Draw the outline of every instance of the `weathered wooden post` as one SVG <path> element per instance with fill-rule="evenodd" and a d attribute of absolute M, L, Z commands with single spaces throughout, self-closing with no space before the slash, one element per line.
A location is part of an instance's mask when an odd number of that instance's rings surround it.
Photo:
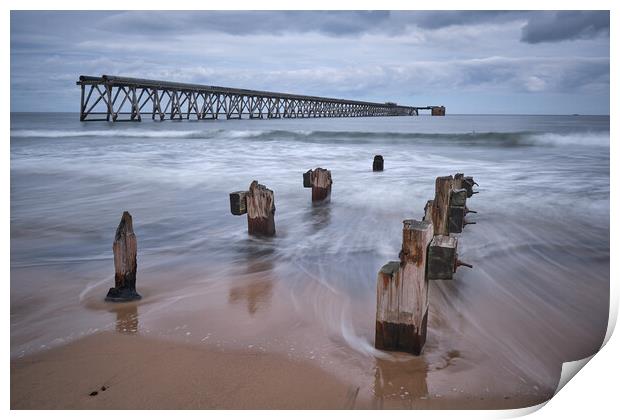
<path fill-rule="evenodd" d="M 449 217 L 448 215 L 449 224 L 448 229 L 449 233 L 461 233 L 464 227 L 467 223 L 464 218 L 467 212 L 466 206 L 467 190 L 465 189 L 454 189 L 450 191 L 450 196 Z"/>
<path fill-rule="evenodd" d="M 434 228 L 435 235 L 446 235 L 450 232 L 448 227 L 449 219 L 449 213 L 450 195 L 453 184 L 453 176 L 445 176 L 443 177 L 437 177 L 435 184 L 435 198 L 434 198 L 431 211 L 432 221 Z"/>
<path fill-rule="evenodd" d="M 230 193 L 230 207 L 232 215 L 241 215 L 247 213 L 248 229 L 248 233 L 252 235 L 263 236 L 275 236 L 275 223 L 274 218 L 275 210 L 274 193 L 263 185 L 254 180 L 251 184 L 248 191 L 239 191 Z"/>
<path fill-rule="evenodd" d="M 105 299 L 107 301 L 120 302 L 131 301 L 141 299 L 141 297 L 136 291 L 137 251 L 137 240 L 132 228 L 132 218 L 129 212 L 125 211 L 117 228 L 112 249 L 113 249 L 115 272 L 115 287 L 110 288 Z"/>
<path fill-rule="evenodd" d="M 373 164 L 373 171 L 383 171 L 384 167 L 384 159 L 382 155 L 377 155 L 374 157 Z"/>
<path fill-rule="evenodd" d="M 454 236 L 450 236 L 436 235 L 432 240 L 429 246 L 428 255 L 428 268 L 427 272 L 428 280 L 452 280 L 458 266 L 465 266 L 472 268 L 473 266 L 459 260 L 457 251 L 458 239 Z"/>
<path fill-rule="evenodd" d="M 432 200 L 428 200 L 425 205 L 424 210 L 424 215 L 422 220 L 425 221 L 432 223 L 432 219 L 433 205 L 434 201 Z"/>
<path fill-rule="evenodd" d="M 377 302 L 375 348 L 386 350 L 399 350 L 409 352 L 417 355 L 421 354 L 426 338 L 428 311 L 428 280 L 426 275 L 427 259 L 427 249 L 433 237 L 433 224 L 427 221 L 405 220 L 403 228 L 403 240 L 400 261 L 392 261 L 383 266 L 379 272 L 377 282 Z"/>
<path fill-rule="evenodd" d="M 478 191 L 473 191 L 473 185 L 479 186 L 474 180 L 472 176 L 465 177 L 463 173 L 457 173 L 454 177 L 454 188 L 459 189 L 464 188 L 467 192 L 467 199 L 473 195 L 478 193 Z"/>
<path fill-rule="evenodd" d="M 312 188 L 312 177 L 313 171 L 311 170 L 309 170 L 303 174 L 303 184 L 304 188 Z"/>
<path fill-rule="evenodd" d="M 454 178 L 453 185 L 454 189 L 462 189 L 463 187 L 463 182 L 464 174 L 462 173 L 455 173 L 453 180 Z"/>
<path fill-rule="evenodd" d="M 304 188 L 312 188 L 312 201 L 315 202 L 329 200 L 331 193 L 332 180 L 330 171 L 322 168 L 316 168 L 315 170 L 310 170 L 303 174 L 303 182 Z"/>
<path fill-rule="evenodd" d="M 247 211 L 247 197 L 248 191 L 237 191 L 230 194 L 230 207 L 232 215 L 244 215 Z"/>

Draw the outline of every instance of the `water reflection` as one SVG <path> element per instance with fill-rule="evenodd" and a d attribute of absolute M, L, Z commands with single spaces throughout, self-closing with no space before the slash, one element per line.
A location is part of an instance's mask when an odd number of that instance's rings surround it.
<path fill-rule="evenodd" d="M 372 404 L 377 408 L 413 408 L 415 400 L 426 399 L 428 396 L 427 373 L 428 367 L 427 362 L 422 358 L 417 358 L 404 361 L 395 361 L 376 359 L 375 378 L 375 383 L 374 390 L 375 398 Z"/>
<path fill-rule="evenodd" d="M 120 305 L 115 305 L 111 309 L 111 311 L 116 313 L 116 331 L 120 333 L 127 334 L 136 334 L 138 331 L 138 326 L 139 322 L 138 317 L 138 309 L 136 304 L 130 304 L 126 305 L 122 304 Z"/>
<path fill-rule="evenodd" d="M 259 248 L 248 248 L 247 253 L 245 255 L 246 260 L 244 273 L 240 279 L 234 283 L 229 292 L 229 303 L 233 304 L 238 303 L 246 302 L 248 313 L 253 316 L 260 308 L 268 307 L 273 293 L 273 273 L 274 263 L 273 258 L 274 250 L 270 247 L 268 248 L 263 247 Z"/>
<path fill-rule="evenodd" d="M 328 226 L 331 220 L 331 207 L 330 203 L 314 203 L 308 210 L 309 218 L 315 231 L 318 231 Z"/>
<path fill-rule="evenodd" d="M 271 280 L 261 279 L 262 280 L 252 281 L 247 284 L 241 286 L 231 287 L 229 295 L 229 303 L 236 303 L 246 301 L 247 305 L 247 309 L 250 315 L 254 315 L 260 308 L 269 306 L 269 302 L 271 298 L 273 285 Z"/>

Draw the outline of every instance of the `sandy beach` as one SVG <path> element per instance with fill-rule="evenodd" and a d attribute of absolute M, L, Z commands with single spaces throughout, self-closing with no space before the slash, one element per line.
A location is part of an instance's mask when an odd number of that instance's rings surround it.
<path fill-rule="evenodd" d="M 547 397 L 487 398 L 468 395 L 429 397 L 425 382 L 425 372 L 401 372 L 400 381 L 382 386 L 374 396 L 360 395 L 360 387 L 342 381 L 323 370 L 305 363 L 291 361 L 285 357 L 256 351 L 231 352 L 146 338 L 134 335 L 110 333 L 99 333 L 61 347 L 11 362 L 11 409 L 365 409 L 389 408 L 460 409 L 518 408 L 539 404 Z M 401 382 L 408 386 L 405 397 L 401 397 Z"/>

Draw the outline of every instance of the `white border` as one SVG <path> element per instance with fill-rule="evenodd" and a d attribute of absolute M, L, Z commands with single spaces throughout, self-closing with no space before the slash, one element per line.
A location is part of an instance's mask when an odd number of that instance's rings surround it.
<path fill-rule="evenodd" d="M 2 2 L 4 10 L 1 19 L 4 57 L 1 80 L 5 81 L 1 104 L 1 119 L 3 130 L 1 177 L 3 204 L 0 208 L 3 234 L 2 239 L 2 263 L 3 281 L 10 282 L 10 152 L 9 140 L 10 120 L 10 84 L 5 82 L 10 80 L 10 10 L 140 10 L 166 10 L 233 9 L 246 10 L 273 9 L 321 10 L 362 9 L 405 10 L 414 8 L 418 10 L 495 10 L 499 8 L 517 10 L 560 10 L 565 9 L 586 10 L 611 10 L 611 95 L 610 114 L 614 117 L 618 99 L 614 76 L 618 74 L 616 33 L 618 26 L 617 1 L 591 0 L 587 2 L 572 0 L 556 1 L 525 0 L 517 1 L 490 1 L 472 0 L 465 3 L 452 0 L 437 2 L 419 2 L 387 0 L 377 1 L 362 0 L 345 2 L 330 0 L 301 1 L 265 0 L 258 2 L 240 0 L 230 3 L 200 0 L 167 2 L 156 0 L 145 1 L 109 0 L 105 2 L 86 2 L 73 0 L 57 0 L 53 2 L 26 0 L 6 0 Z M 380 414 L 392 417 L 413 418 L 499 418 L 519 416 L 535 412 L 532 417 L 541 419 L 558 417 L 564 419 L 607 418 L 617 411 L 615 384 L 618 373 L 619 338 L 610 336 L 615 325 L 618 311 L 617 268 L 612 264 L 610 289 L 611 293 L 610 320 L 603 350 L 592 358 L 585 368 L 582 363 L 567 364 L 563 370 L 563 376 L 579 371 L 575 367 L 581 365 L 583 371 L 577 380 L 571 381 L 541 410 L 535 411 L 540 407 L 517 410 L 491 411 L 405 411 Z M 308 418 L 319 415 L 371 418 L 378 413 L 344 411 L 316 413 L 312 412 L 263 411 L 189 412 L 175 412 L 174 416 L 201 417 L 205 416 L 240 417 L 250 416 L 256 419 L 273 419 L 295 417 Z M 2 351 L 4 358 L 1 389 L 6 409 L 10 407 L 9 391 L 10 311 L 10 293 L 4 293 L 5 318 Z M 11 411 L 10 416 L 25 418 L 41 415 L 53 418 L 77 418 L 86 415 L 81 412 L 37 412 Z M 611 127 L 611 157 L 610 190 L 614 191 L 618 172 L 614 166 L 617 147 L 613 141 L 616 131 L 616 121 L 612 116 Z M 143 413 L 94 411 L 87 414 L 90 418 L 102 418 L 110 416 L 135 416 Z M 611 248 L 611 262 L 615 260 L 617 245 L 614 235 L 617 224 L 612 217 L 610 226 Z M 171 415 L 165 412 L 149 412 L 144 414 L 162 419 Z M 611 194 L 611 215 L 617 209 L 615 197 Z"/>

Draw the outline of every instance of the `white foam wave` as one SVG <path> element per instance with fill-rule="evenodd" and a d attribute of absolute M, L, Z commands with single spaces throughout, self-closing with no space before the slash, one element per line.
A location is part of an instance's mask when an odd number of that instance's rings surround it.
<path fill-rule="evenodd" d="M 552 146 L 579 145 L 577 146 L 594 146 L 609 147 L 610 143 L 610 137 L 609 132 L 584 132 L 582 133 L 571 133 L 567 134 L 547 133 L 536 134 L 531 136 L 531 139 L 536 143 L 541 145 Z"/>

